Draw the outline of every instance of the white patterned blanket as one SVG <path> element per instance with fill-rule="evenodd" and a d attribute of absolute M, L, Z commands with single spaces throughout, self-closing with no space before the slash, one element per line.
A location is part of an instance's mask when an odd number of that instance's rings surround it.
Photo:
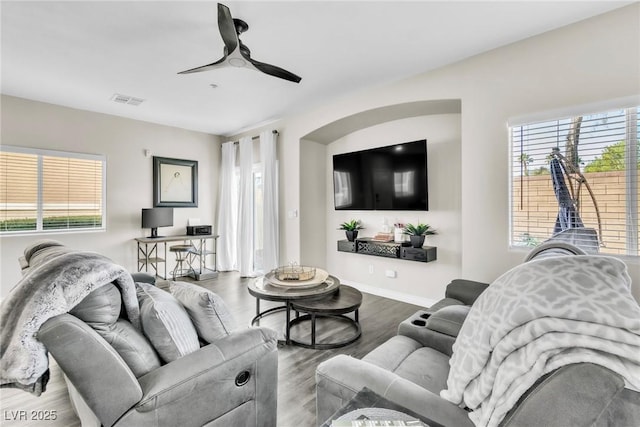
<path fill-rule="evenodd" d="M 48 377 L 48 361 L 46 349 L 36 336 L 40 326 L 50 318 L 69 311 L 93 290 L 101 286 L 112 282 L 120 287 L 126 312 L 134 326 L 139 327 L 139 310 L 134 283 L 130 274 L 122 267 L 103 256 L 96 253 L 76 251 L 52 242 L 50 245 L 39 243 L 38 251 L 29 255 L 29 267 L 22 278 L 0 305 L 0 323 L 2 327 L 0 334 L 0 386 L 19 388 L 37 395 L 44 391 Z"/>
<path fill-rule="evenodd" d="M 538 259 L 518 266 L 504 274 L 488 287 L 473 305 L 454 345 L 447 387 L 440 395 L 455 404 L 466 406 L 473 410 L 469 415 L 476 426 L 497 426 L 522 395 L 542 376 L 562 366 L 574 363 L 589 362 L 608 368 L 624 377 L 628 389 L 640 390 L 640 308 L 630 292 L 631 279 L 623 262 L 613 257 L 587 255 Z"/>

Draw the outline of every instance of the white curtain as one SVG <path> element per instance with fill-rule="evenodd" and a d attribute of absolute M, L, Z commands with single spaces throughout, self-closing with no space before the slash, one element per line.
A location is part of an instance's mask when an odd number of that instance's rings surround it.
<path fill-rule="evenodd" d="M 260 153 L 262 166 L 263 192 L 263 258 L 263 267 L 265 273 L 277 267 L 279 260 L 279 238 L 278 215 L 278 182 L 276 148 L 276 135 L 271 131 L 265 131 L 260 134 Z"/>
<path fill-rule="evenodd" d="M 222 154 L 220 184 L 218 208 L 218 232 L 220 236 L 218 239 L 217 258 L 218 270 L 223 271 L 237 270 L 237 231 L 238 209 L 238 183 L 236 175 L 236 145 L 232 142 L 222 144 Z"/>
<path fill-rule="evenodd" d="M 239 162 L 240 170 L 238 220 L 238 269 L 242 277 L 247 277 L 254 276 L 254 230 L 253 207 L 253 145 L 251 137 L 242 137 L 239 143 Z"/>

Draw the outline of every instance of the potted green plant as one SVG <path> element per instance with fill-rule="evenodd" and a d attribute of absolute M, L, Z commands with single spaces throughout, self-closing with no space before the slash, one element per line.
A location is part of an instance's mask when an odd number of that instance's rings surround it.
<path fill-rule="evenodd" d="M 416 225 L 408 223 L 404 226 L 403 234 L 409 235 L 412 247 L 417 248 L 421 248 L 424 244 L 425 236 L 437 234 L 436 230 L 433 229 L 430 225 L 419 223 Z"/>
<path fill-rule="evenodd" d="M 360 220 L 351 219 L 353 220 L 341 223 L 339 229 L 344 230 L 348 241 L 353 241 L 357 238 L 358 230 L 363 229 Z"/>

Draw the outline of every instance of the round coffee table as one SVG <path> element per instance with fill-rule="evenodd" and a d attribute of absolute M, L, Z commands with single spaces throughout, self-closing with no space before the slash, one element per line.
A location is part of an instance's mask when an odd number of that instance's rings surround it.
<path fill-rule="evenodd" d="M 303 342 L 291 339 L 293 344 L 307 348 L 318 349 L 328 349 L 342 347 L 352 343 L 358 339 L 361 335 L 361 330 L 359 322 L 359 308 L 362 302 L 362 296 L 361 292 L 351 286 L 343 285 L 336 292 L 321 299 L 292 301 L 292 307 L 297 313 L 301 312 L 308 313 L 302 316 L 297 316 L 289 322 L 289 328 L 301 322 L 311 320 L 311 342 Z M 336 341 L 319 343 L 316 340 L 316 319 L 319 317 L 328 317 L 347 322 L 355 328 L 355 333 L 348 338 L 340 341 Z M 352 319 L 345 314 L 354 312 L 354 318 Z"/>
<path fill-rule="evenodd" d="M 291 314 L 291 309 L 293 301 L 309 301 L 323 298 L 336 292 L 340 286 L 340 280 L 333 276 L 329 275 L 325 282 L 313 287 L 304 288 L 286 287 L 275 286 L 263 277 L 259 277 L 253 280 L 249 281 L 248 288 L 249 293 L 256 298 L 256 315 L 250 322 L 253 327 L 262 317 L 281 311 L 286 311 L 285 336 L 285 344 L 291 344 L 290 332 Z M 284 305 L 268 309 L 264 311 L 260 311 L 260 300 L 284 302 Z"/>

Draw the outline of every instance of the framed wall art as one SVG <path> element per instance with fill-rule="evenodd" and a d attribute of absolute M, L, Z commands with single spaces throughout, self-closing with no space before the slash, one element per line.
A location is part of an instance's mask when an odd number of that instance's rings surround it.
<path fill-rule="evenodd" d="M 153 159 L 153 191 L 154 207 L 197 207 L 198 199 L 198 161 L 167 158 L 154 156 Z"/>

